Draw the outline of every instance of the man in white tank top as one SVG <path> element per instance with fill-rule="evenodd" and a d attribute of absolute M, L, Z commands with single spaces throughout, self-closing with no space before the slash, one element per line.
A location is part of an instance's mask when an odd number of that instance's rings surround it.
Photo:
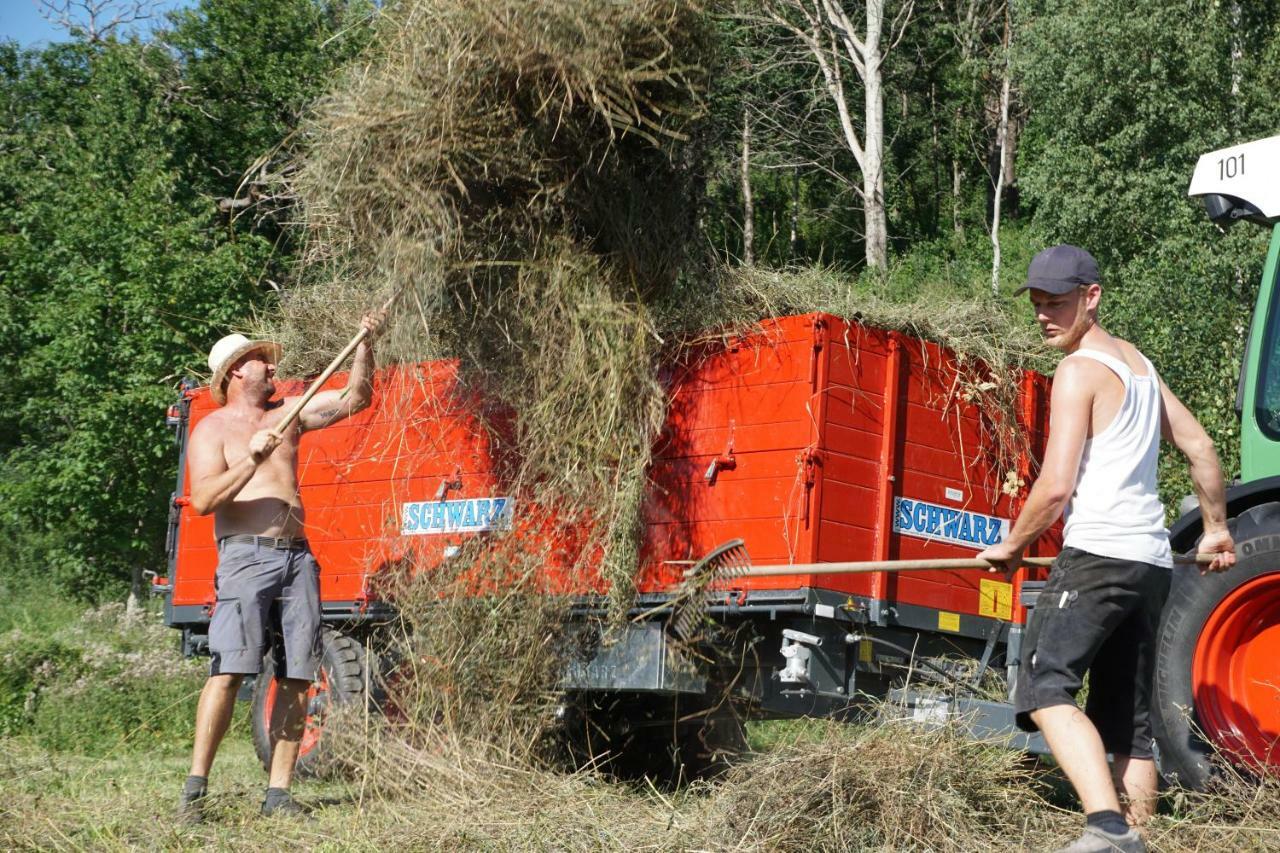
<path fill-rule="evenodd" d="M 1234 544 L 1227 529 L 1223 477 L 1212 442 L 1195 418 L 1161 381 L 1151 363 L 1132 344 L 1108 334 L 1097 322 L 1101 291 L 1096 263 L 1088 251 L 1064 244 L 1041 251 L 1031 263 L 1025 285 L 1047 344 L 1066 355 L 1055 372 L 1051 398 L 1050 433 L 1040 473 L 1007 539 L 978 555 L 1010 571 L 1018 566 L 1025 549 L 1065 513 L 1064 544 L 1028 623 L 1014 699 L 1020 727 L 1040 731 L 1081 799 L 1087 820 L 1084 834 L 1064 851 L 1145 851 L 1138 828 L 1154 813 L 1157 788 L 1149 708 L 1159 615 L 1168 591 L 1172 559 L 1155 477 L 1161 436 L 1187 456 L 1205 525 L 1199 551 L 1216 555 L 1208 571 L 1223 571 L 1235 563 Z M 1084 712 L 1074 701 L 1087 670 L 1091 683 Z"/>

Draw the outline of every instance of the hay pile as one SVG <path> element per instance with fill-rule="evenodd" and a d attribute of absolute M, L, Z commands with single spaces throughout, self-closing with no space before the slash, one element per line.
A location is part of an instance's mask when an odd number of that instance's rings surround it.
<path fill-rule="evenodd" d="M 396 821 L 376 836 L 380 846 L 533 850 L 780 851 L 910 850 L 915 851 L 1050 850 L 1074 840 L 1084 822 L 1067 782 L 1049 767 L 995 744 L 975 742 L 956 726 L 922 728 L 891 714 L 862 725 L 822 721 L 768 724 L 785 730 L 781 742 L 763 746 L 723 778 L 674 791 L 608 782 L 591 772 L 561 773 L 527 761 L 524 751 L 505 753 L 486 745 L 479 750 L 409 742 L 388 729 L 376 732 L 364 746 L 372 756 L 360 771 L 361 805 L 368 813 L 395 813 Z M 1161 811 L 1147 828 L 1151 850 L 1185 853 L 1210 849 L 1271 850 L 1280 834 L 1280 783 L 1276 779 L 1250 780 L 1228 772 L 1213 792 L 1166 791 Z"/>
<path fill-rule="evenodd" d="M 374 52 L 345 76 L 307 124 L 288 190 L 298 199 L 306 236 L 304 285 L 289 291 L 271 329 L 290 354 L 289 368 L 305 372 L 323 364 L 355 327 L 360 314 L 403 285 L 408 313 L 381 347 L 383 360 L 415 360 L 446 354 L 461 360 L 465 376 L 516 411 L 520 485 L 553 493 L 570 507 L 591 507 L 604 521 L 606 571 L 620 600 L 627 598 L 644 469 L 663 411 L 662 392 L 654 377 L 660 340 L 647 304 L 676 281 L 693 237 L 697 171 L 691 170 L 711 42 L 709 18 L 694 0 L 637 0 L 620 4 L 584 0 L 406 0 L 384 14 Z"/>
<path fill-rule="evenodd" d="M 709 828 L 708 846 L 717 849 L 845 851 L 878 849 L 974 851 L 990 847 L 1001 838 L 1030 849 L 1050 849 L 1056 833 L 1070 834 L 1071 825 L 1046 802 L 1040 772 L 1020 755 L 994 745 L 975 743 L 955 728 L 923 729 L 907 721 L 888 719 L 861 729 L 837 722 L 813 723 L 796 740 L 734 769 L 709 802 L 704 820 Z"/>

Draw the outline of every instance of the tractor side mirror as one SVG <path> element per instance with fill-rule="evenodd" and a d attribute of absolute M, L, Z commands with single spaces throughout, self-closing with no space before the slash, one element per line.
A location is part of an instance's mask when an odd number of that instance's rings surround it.
<path fill-rule="evenodd" d="M 1208 194 L 1203 196 L 1203 201 L 1206 212 L 1210 220 L 1224 229 L 1232 225 L 1241 218 L 1262 225 L 1270 224 L 1266 216 L 1256 206 L 1236 197 L 1220 194 Z"/>

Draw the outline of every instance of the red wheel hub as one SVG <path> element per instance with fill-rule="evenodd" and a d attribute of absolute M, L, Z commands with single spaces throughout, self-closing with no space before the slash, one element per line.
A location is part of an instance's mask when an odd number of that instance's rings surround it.
<path fill-rule="evenodd" d="M 309 685 L 306 695 L 306 717 L 299 749 L 299 758 L 306 755 L 314 749 L 319 741 L 323 730 L 325 713 L 328 703 L 329 678 L 326 671 L 321 667 L 317 680 Z M 269 732 L 277 695 L 278 687 L 278 679 L 272 678 L 266 689 L 263 712 L 265 718 L 264 722 Z"/>
<path fill-rule="evenodd" d="M 1280 767 L 1280 573 L 1272 573 L 1252 579 L 1231 592 L 1211 612 L 1196 643 L 1192 673 L 1195 706 L 1203 732 L 1218 748 L 1256 770 Z"/>

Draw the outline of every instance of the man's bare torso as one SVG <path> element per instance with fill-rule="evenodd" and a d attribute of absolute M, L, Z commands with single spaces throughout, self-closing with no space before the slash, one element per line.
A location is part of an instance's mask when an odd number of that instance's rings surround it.
<path fill-rule="evenodd" d="M 279 537 L 299 537 L 303 535 L 304 515 L 297 484 L 296 470 L 299 427 L 297 421 L 284 433 L 284 439 L 276 450 L 261 463 L 252 477 L 231 502 L 215 510 L 215 535 L 218 539 L 235 533 Z M 227 407 L 210 414 L 202 424 L 213 428 L 208 439 L 220 441 L 227 468 L 233 467 L 247 457 L 249 440 L 258 430 L 274 428 L 285 409 L 283 401 L 275 401 L 261 414 Z"/>

